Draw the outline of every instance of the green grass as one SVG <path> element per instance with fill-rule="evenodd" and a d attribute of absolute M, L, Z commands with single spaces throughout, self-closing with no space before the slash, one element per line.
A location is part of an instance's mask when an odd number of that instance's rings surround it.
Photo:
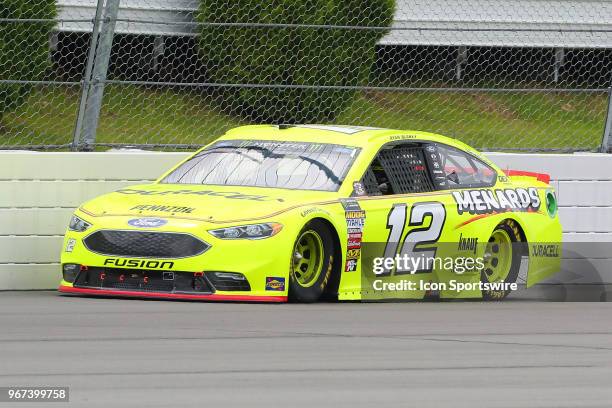
<path fill-rule="evenodd" d="M 547 148 L 585 150 L 596 149 L 599 145 L 603 131 L 607 101 L 606 94 L 535 93 L 381 92 L 360 93 L 353 103 L 336 119 L 335 123 L 433 131 L 459 139 L 478 148 Z M 99 143 L 149 144 L 203 144 L 218 136 L 228 129 L 246 122 L 219 111 L 212 95 L 196 90 L 110 85 L 106 89 L 97 138 Z M 0 125 L 0 146 L 15 145 L 67 144 L 72 141 L 80 94 L 78 87 L 45 87 L 36 89 L 21 108 L 4 116 Z"/>
<path fill-rule="evenodd" d="M 106 87 L 97 134 L 97 143 L 147 144 L 203 144 L 214 138 L 227 129 L 239 125 L 239 121 L 214 109 L 209 98 L 194 92 L 172 89 L 161 90 L 132 86 L 120 86 L 112 85 Z M 37 89 L 20 109 L 4 116 L 0 129 L 1 144 L 10 145 L 66 144 L 72 142 L 81 91 L 76 88 L 57 88 Z"/>
<path fill-rule="evenodd" d="M 352 106 L 339 117 L 339 122 L 353 123 L 352 118 L 360 118 L 360 124 L 406 129 L 415 129 L 435 132 L 459 139 L 478 148 L 520 148 L 593 149 L 599 146 L 603 132 L 607 99 L 605 95 L 518 93 L 470 93 L 414 92 L 410 93 L 368 93 L 358 98 Z"/>

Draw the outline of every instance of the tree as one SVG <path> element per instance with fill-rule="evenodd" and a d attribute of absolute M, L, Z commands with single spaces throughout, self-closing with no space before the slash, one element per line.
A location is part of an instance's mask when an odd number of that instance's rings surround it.
<path fill-rule="evenodd" d="M 199 44 L 201 58 L 206 65 L 211 80 L 216 83 L 249 85 L 250 87 L 224 87 L 220 97 L 223 107 L 237 114 L 257 121 L 281 123 L 316 122 L 330 120 L 340 113 L 353 98 L 356 91 L 325 87 L 332 86 L 357 86 L 367 83 L 375 58 L 375 46 L 392 22 L 394 9 L 394 0 L 202 0 L 197 19 L 203 23 L 239 23 L 233 26 L 203 24 Z M 288 24 L 292 26 L 255 26 L 251 24 Z"/>
<path fill-rule="evenodd" d="M 54 26 L 54 22 L 45 21 L 41 22 L 11 22 L 0 22 L 0 80 L 41 80 L 49 66 L 49 36 Z M 53 19 L 56 15 L 56 9 L 55 0 L 2 0 L 0 7 L 0 18 L 9 19 Z M 31 85 L 17 84 L 0 84 L 0 121 L 4 113 L 16 108 L 23 103 L 31 89 Z"/>

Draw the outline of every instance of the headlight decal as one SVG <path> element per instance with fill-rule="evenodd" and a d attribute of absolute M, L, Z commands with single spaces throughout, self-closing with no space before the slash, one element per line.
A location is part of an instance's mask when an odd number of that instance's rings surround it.
<path fill-rule="evenodd" d="M 260 224 L 253 224 L 209 230 L 212 235 L 220 239 L 261 239 L 268 238 L 277 234 L 282 228 L 282 224 L 276 223 L 262 223 Z"/>
<path fill-rule="evenodd" d="M 91 224 L 83 220 L 74 214 L 71 218 L 68 228 L 72 231 L 79 232 L 83 232 L 87 230 L 87 229 L 91 227 Z"/>

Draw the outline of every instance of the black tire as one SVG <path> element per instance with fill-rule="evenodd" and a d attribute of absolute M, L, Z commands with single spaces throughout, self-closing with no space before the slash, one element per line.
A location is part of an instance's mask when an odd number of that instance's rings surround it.
<path fill-rule="evenodd" d="M 524 252 L 524 244 L 519 225 L 515 221 L 508 219 L 497 225 L 491 234 L 490 242 L 494 235 L 499 231 L 505 232 L 511 241 L 511 256 L 510 269 L 504 282 L 509 283 L 515 283 L 518 277 L 520 270 L 522 256 Z M 511 293 L 512 289 L 506 289 L 495 290 L 490 289 L 482 291 L 482 296 L 484 300 L 491 301 L 498 301 L 503 299 Z M 486 266 L 481 272 L 481 282 L 485 283 L 490 282 Z"/>
<path fill-rule="evenodd" d="M 289 300 L 295 302 L 308 303 L 315 302 L 321 299 L 331 281 L 334 265 L 334 254 L 333 235 L 326 223 L 320 220 L 313 220 L 304 226 L 296 238 L 292 251 L 289 278 Z M 298 243 L 303 234 L 311 232 L 317 234 L 321 240 L 321 268 L 315 280 L 313 277 L 313 283 L 306 286 L 300 283 L 299 272 L 295 267 L 295 256 Z"/>

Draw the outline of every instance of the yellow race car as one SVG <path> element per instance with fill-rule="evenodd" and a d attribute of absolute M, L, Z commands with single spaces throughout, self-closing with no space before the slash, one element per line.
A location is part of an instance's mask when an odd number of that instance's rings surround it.
<path fill-rule="evenodd" d="M 293 125 L 258 125 L 235 128 L 182 162 L 151 184 L 127 187 L 84 203 L 72 216 L 60 254 L 63 279 L 59 288 L 61 293 L 104 296 L 147 297 L 202 300 L 283 302 L 289 300 L 310 303 L 324 298 L 344 300 L 421 299 L 425 297 L 501 299 L 516 288 L 519 278 L 531 286 L 559 270 L 561 234 L 556 197 L 547 175 L 517 171 L 503 171 L 477 151 L 456 140 L 426 132 L 343 126 Z"/>

